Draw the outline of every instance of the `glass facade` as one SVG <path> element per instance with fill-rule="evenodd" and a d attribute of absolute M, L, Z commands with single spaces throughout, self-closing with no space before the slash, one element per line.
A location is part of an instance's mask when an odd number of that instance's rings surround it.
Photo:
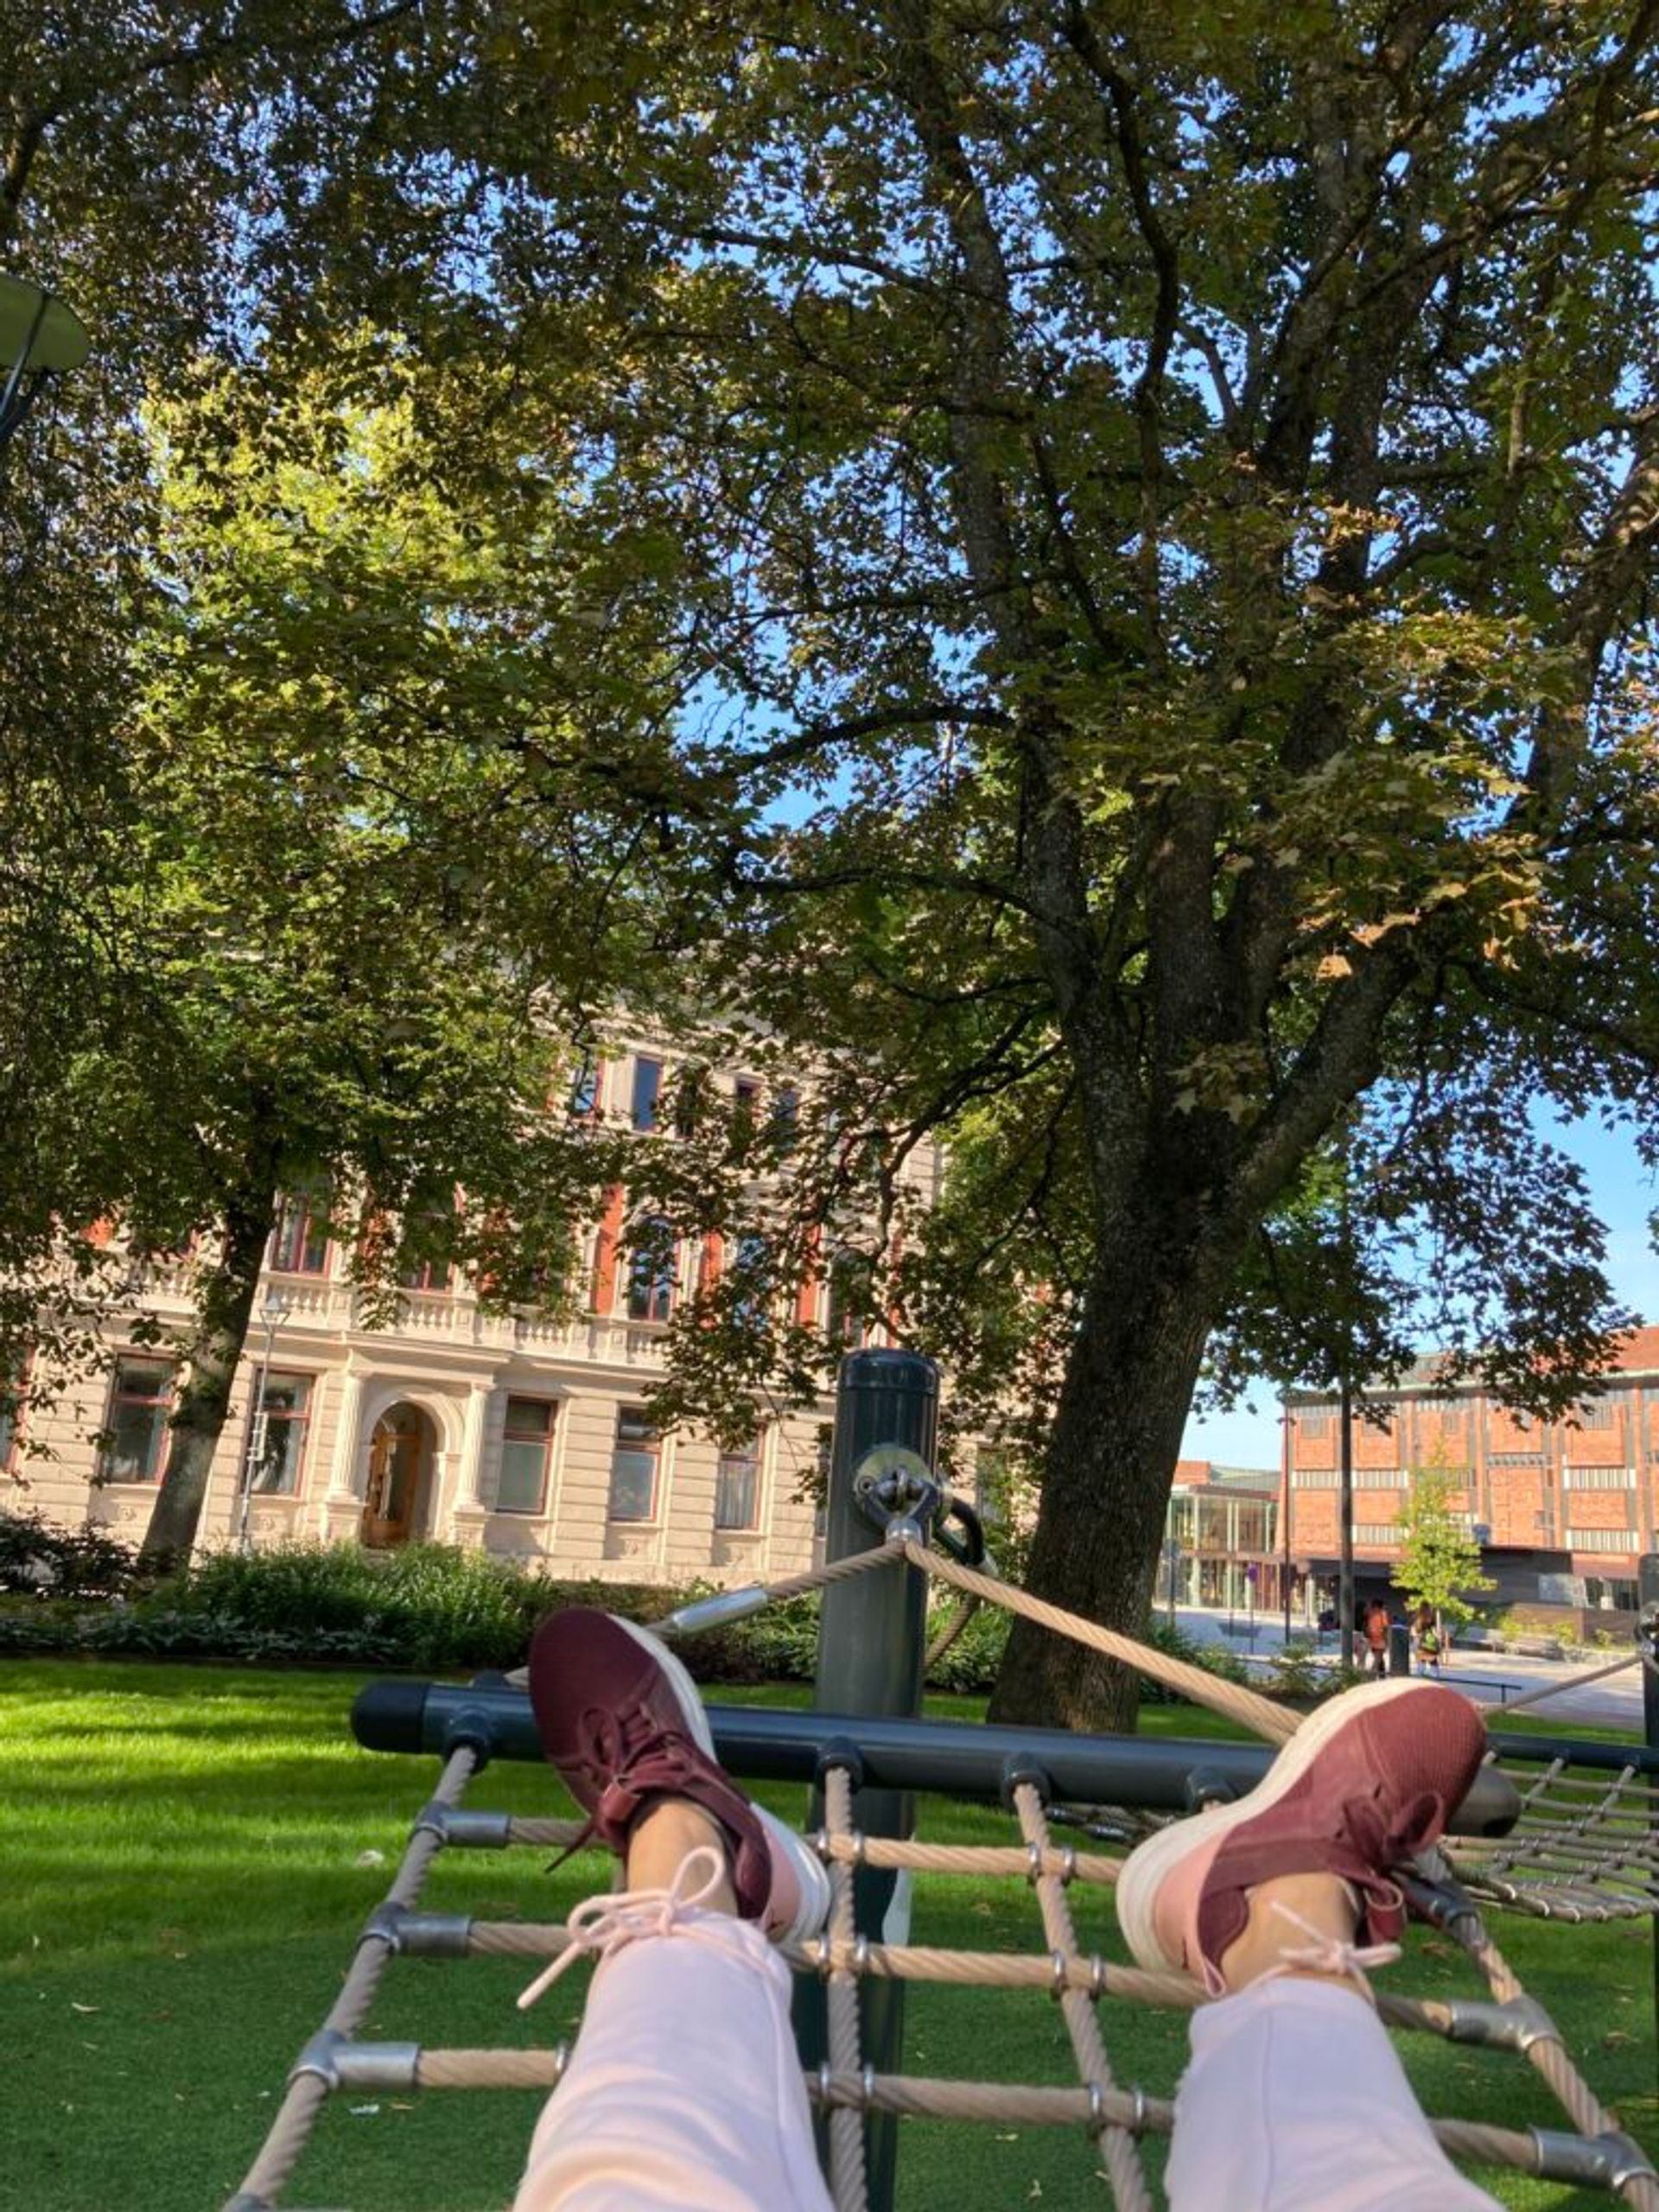
<path fill-rule="evenodd" d="M 1283 1604 L 1283 1566 L 1277 1554 L 1279 1514 L 1275 1497 L 1217 1484 L 1211 1487 L 1179 1487 L 1172 1493 L 1166 1521 L 1166 1541 L 1154 1591 L 1157 1602 L 1248 1613 L 1276 1609 Z"/>

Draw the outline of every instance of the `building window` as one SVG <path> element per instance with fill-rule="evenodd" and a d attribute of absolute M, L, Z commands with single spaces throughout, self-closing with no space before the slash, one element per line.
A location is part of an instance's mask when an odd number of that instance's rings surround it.
<path fill-rule="evenodd" d="M 715 1527 L 723 1530 L 753 1530 L 759 1525 L 760 1440 L 757 1437 L 735 1450 L 722 1451 L 718 1459 L 715 1511 Z"/>
<path fill-rule="evenodd" d="M 1635 1532 L 1627 1529 L 1579 1529 L 1569 1526 L 1565 1532 L 1567 1547 L 1572 1550 L 1630 1554 L 1637 1549 Z"/>
<path fill-rule="evenodd" d="M 821 1423 L 817 1429 L 815 1465 L 812 1487 L 815 1502 L 813 1532 L 815 1540 L 822 1540 L 827 1532 L 828 1497 L 833 1469 L 835 1449 L 835 1430 L 832 1423 Z"/>
<path fill-rule="evenodd" d="M 312 1189 L 283 1193 L 279 1199 L 276 1220 L 270 1243 L 267 1264 L 273 1272 L 318 1276 L 327 1273 L 328 1246 L 327 1197 L 318 1190 Z"/>
<path fill-rule="evenodd" d="M 754 1327 L 764 1325 L 772 1300 L 772 1291 L 771 1246 L 766 1237 L 749 1232 L 736 1241 L 730 1273 L 733 1294 L 732 1315 L 743 1326 Z"/>
<path fill-rule="evenodd" d="M 399 1281 L 401 1287 L 412 1291 L 441 1294 L 448 1292 L 451 1286 L 453 1273 L 450 1262 L 446 1260 L 429 1257 L 410 1262 L 400 1274 Z"/>
<path fill-rule="evenodd" d="M 799 1093 L 794 1086 L 784 1086 L 774 1094 L 770 1116 L 772 1148 L 779 1158 L 787 1157 L 795 1151 L 798 1141 Z"/>
<path fill-rule="evenodd" d="M 1634 1467 L 1568 1465 L 1563 1469 L 1563 1487 L 1569 1490 L 1634 1490 L 1636 1486 L 1636 1472 Z"/>
<path fill-rule="evenodd" d="M 1402 1468 L 1382 1468 L 1357 1465 L 1352 1472 L 1355 1489 L 1390 1489 L 1408 1487 L 1409 1480 L 1408 1471 Z"/>
<path fill-rule="evenodd" d="M 0 1476 L 12 1472 L 32 1365 L 32 1355 L 25 1355 L 14 1372 L 8 1376 L 0 1372 Z"/>
<path fill-rule="evenodd" d="M 600 1095 L 600 1063 L 593 1053 L 584 1053 L 579 1061 L 573 1075 L 568 1102 L 568 1110 L 572 1116 L 583 1119 L 592 1118 L 598 1111 Z"/>
<path fill-rule="evenodd" d="M 256 1414 L 251 1453 L 251 1488 L 258 1494 L 291 1496 L 298 1493 L 310 1414 L 312 1376 L 274 1372 L 266 1375 L 260 1406 Z"/>
<path fill-rule="evenodd" d="M 496 1508 L 499 1511 L 538 1516 L 544 1512 L 557 1407 L 556 1401 L 510 1396 L 506 1408 Z"/>
<path fill-rule="evenodd" d="M 1340 1474 L 1338 1469 L 1332 1468 L 1299 1468 L 1293 1471 L 1292 1478 L 1293 1486 L 1299 1489 L 1335 1489 L 1340 1487 Z"/>
<path fill-rule="evenodd" d="M 643 1408 L 626 1406 L 619 1408 L 609 1491 L 608 1514 L 610 1520 L 620 1522 L 647 1522 L 653 1518 L 661 1440 Z"/>
<path fill-rule="evenodd" d="M 1377 1523 L 1356 1522 L 1353 1534 L 1355 1542 L 1375 1547 L 1389 1547 L 1398 1542 L 1400 1535 L 1399 1524 L 1390 1522 Z"/>
<path fill-rule="evenodd" d="M 636 1056 L 634 1060 L 632 1099 L 632 1123 L 636 1131 L 649 1132 L 656 1129 L 658 1124 L 658 1108 L 662 1086 L 663 1064 L 655 1058 Z"/>
<path fill-rule="evenodd" d="M 629 1319 L 643 1323 L 666 1323 L 671 1316 L 675 1281 L 675 1242 L 671 1224 L 658 1217 L 647 1217 L 637 1224 L 631 1237 L 626 1310 Z"/>
<path fill-rule="evenodd" d="M 676 1135 L 688 1141 L 696 1135 L 702 1122 L 709 1081 L 708 1071 L 700 1063 L 690 1062 L 684 1065 L 680 1070 L 674 1085 L 673 1126 Z"/>
<path fill-rule="evenodd" d="M 1332 1430 L 1334 1417 L 1330 1409 L 1309 1409 L 1297 1414 L 1294 1417 L 1296 1427 L 1302 1438 L 1307 1440 L 1319 1441 L 1329 1439 Z"/>
<path fill-rule="evenodd" d="M 844 1249 L 833 1255 L 829 1270 L 825 1332 L 831 1345 L 849 1351 L 861 1349 L 868 1340 L 868 1311 L 871 1297 L 873 1264 L 866 1254 Z"/>
<path fill-rule="evenodd" d="M 171 1407 L 175 1371 L 172 1363 L 124 1357 L 116 1362 L 106 1429 L 107 1440 L 99 1459 L 99 1480 L 115 1483 L 149 1483 L 157 1479 L 161 1471 L 168 1420 Z"/>
<path fill-rule="evenodd" d="M 1015 1480 L 1015 1467 L 1012 1453 L 1005 1447 L 987 1444 L 978 1446 L 973 1463 L 974 1508 L 982 1522 L 999 1524 L 1006 1521 Z"/>
<path fill-rule="evenodd" d="M 746 1156 L 755 1135 L 760 1102 L 760 1085 L 756 1079 L 740 1077 L 734 1082 L 731 1134 L 734 1154 L 741 1160 Z"/>
<path fill-rule="evenodd" d="M 1618 1401 L 1612 1395 L 1602 1392 L 1586 1399 L 1574 1408 L 1570 1419 L 1572 1424 L 1585 1431 L 1605 1431 L 1611 1429 L 1617 1423 Z"/>
<path fill-rule="evenodd" d="M 456 1222 L 454 1199 L 448 1205 L 427 1205 L 405 1217 L 405 1234 L 414 1249 L 406 1255 L 397 1280 L 404 1289 L 442 1294 L 451 1288 L 454 1272 L 452 1260 L 441 1253 L 421 1252 L 420 1245 L 437 1243 L 452 1235 Z"/>

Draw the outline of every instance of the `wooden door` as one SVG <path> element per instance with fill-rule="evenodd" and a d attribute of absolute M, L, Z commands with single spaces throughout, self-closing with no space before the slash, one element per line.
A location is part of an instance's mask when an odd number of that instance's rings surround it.
<path fill-rule="evenodd" d="M 420 1469 L 421 1446 L 418 1429 L 397 1426 L 389 1418 L 378 1423 L 372 1439 L 368 1482 L 359 1541 L 369 1548 L 389 1548 L 405 1543 L 410 1536 Z"/>

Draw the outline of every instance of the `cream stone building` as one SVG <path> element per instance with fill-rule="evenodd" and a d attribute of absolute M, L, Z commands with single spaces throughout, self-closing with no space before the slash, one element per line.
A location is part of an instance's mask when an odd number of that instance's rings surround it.
<path fill-rule="evenodd" d="M 301 1195 L 287 1201 L 272 1239 L 232 1410 L 213 1467 L 199 1541 L 209 1548 L 235 1542 L 245 1522 L 250 1542 L 353 1539 L 382 1549 L 423 1539 L 481 1547 L 566 1578 L 681 1583 L 696 1576 L 734 1582 L 798 1570 L 813 1560 L 816 1538 L 811 1486 L 824 1446 L 830 1403 L 770 1421 L 741 1451 L 723 1451 L 696 1432 L 655 1433 L 644 1402 L 664 1369 L 665 1330 L 677 1302 L 718 1259 L 718 1238 L 680 1244 L 671 1268 L 630 1255 L 626 1195 L 619 1191 L 582 1244 L 581 1312 L 569 1320 L 484 1313 L 467 1282 L 423 1269 L 406 1283 L 393 1325 L 371 1327 L 343 1261 Z M 50 1408 L 26 1418 L 29 1438 L 3 1434 L 6 1502 L 73 1526 L 90 1522 L 135 1542 L 145 1530 L 164 1455 L 177 1363 L 167 1351 L 112 1332 L 107 1375 L 65 1388 Z M 664 1121 L 673 1065 L 646 1042 L 631 1042 L 582 1075 L 578 1108 L 675 1140 Z M 145 1268 L 133 1303 L 181 1342 L 191 1316 L 191 1261 L 180 1259 Z M 798 1314 L 850 1343 L 883 1339 L 841 1329 L 830 1308 L 835 1275 L 830 1266 L 796 1290 Z M 713 1078 L 734 1112 L 753 1111 L 763 1086 L 740 1071 Z M 913 1160 L 906 1172 L 921 1185 L 938 1171 L 933 1156 Z"/>

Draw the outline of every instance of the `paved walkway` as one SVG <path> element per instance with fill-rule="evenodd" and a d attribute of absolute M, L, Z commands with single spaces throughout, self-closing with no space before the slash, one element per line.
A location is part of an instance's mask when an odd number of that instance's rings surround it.
<path fill-rule="evenodd" d="M 1644 1730 L 1642 1669 L 1633 1663 L 1623 1672 L 1573 1688 L 1567 1685 L 1623 1656 L 1618 1647 L 1580 1659 L 1554 1661 L 1454 1648 L 1446 1678 L 1483 1703 L 1504 1707 L 1512 1699 L 1549 1686 L 1560 1686 L 1560 1694 L 1541 1701 L 1535 1709 L 1541 1726 L 1554 1727 L 1566 1722 L 1618 1731 L 1641 1739 Z M 1199 1643 L 1218 1643 L 1245 1657 L 1270 1662 L 1283 1646 L 1282 1620 L 1257 1615 L 1252 1637 L 1247 1615 L 1179 1608 L 1176 1619 L 1183 1631 Z M 1292 1641 L 1306 1642 L 1307 1630 L 1295 1626 Z M 1325 1663 L 1334 1662 L 1329 1651 L 1319 1656 Z"/>
<path fill-rule="evenodd" d="M 1643 1732 L 1643 1704 L 1641 1666 L 1633 1664 L 1621 1673 L 1570 1688 L 1574 1679 L 1621 1656 L 1613 1650 L 1581 1662 L 1528 1659 L 1512 1655 L 1456 1651 L 1454 1648 L 1446 1677 L 1472 1697 L 1505 1706 L 1512 1698 L 1556 1685 L 1560 1692 L 1531 1707 L 1541 1726 L 1554 1727 L 1564 1722 L 1618 1731 L 1641 1738 Z"/>

